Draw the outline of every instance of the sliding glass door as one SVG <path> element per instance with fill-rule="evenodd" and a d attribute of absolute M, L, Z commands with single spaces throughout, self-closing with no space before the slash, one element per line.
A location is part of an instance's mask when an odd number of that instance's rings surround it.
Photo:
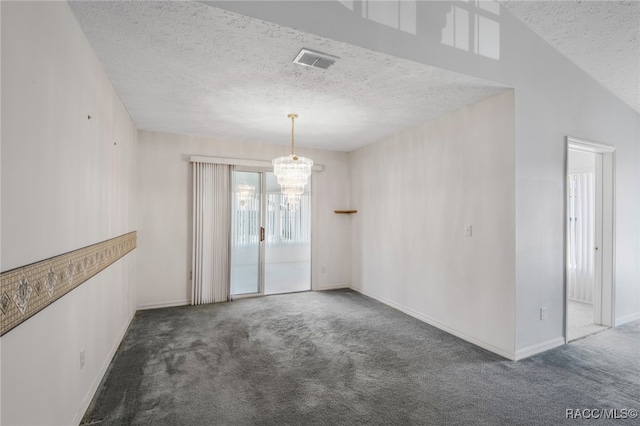
<path fill-rule="evenodd" d="M 311 243 L 311 196 L 309 183 L 296 206 L 288 204 L 285 196 L 281 194 L 279 186 L 273 173 L 235 170 L 232 175 L 232 189 L 231 270 L 231 295 L 246 295 L 275 294 L 311 290 Z"/>
<path fill-rule="evenodd" d="M 257 294 L 261 292 L 262 284 L 262 254 L 263 250 L 262 205 L 262 172 L 232 171 L 232 204 L 231 243 L 231 295 Z"/>
<path fill-rule="evenodd" d="M 310 242 L 311 234 L 311 202 L 310 185 L 308 184 L 297 205 L 293 206 L 287 204 L 286 198 L 281 192 L 275 174 L 268 172 L 266 176 L 266 190 L 267 206 L 265 268 L 264 294 L 272 294 L 311 290 L 311 246 Z"/>

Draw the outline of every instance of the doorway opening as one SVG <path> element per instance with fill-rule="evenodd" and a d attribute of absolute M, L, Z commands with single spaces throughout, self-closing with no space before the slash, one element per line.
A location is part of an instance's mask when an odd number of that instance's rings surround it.
<path fill-rule="evenodd" d="M 231 254 L 231 296 L 240 297 L 311 291 L 311 184 L 307 184 L 298 204 L 294 206 L 287 204 L 286 198 L 281 192 L 276 177 L 272 172 L 237 169 L 232 171 Z"/>
<path fill-rule="evenodd" d="M 565 329 L 565 342 L 578 339 L 613 326 L 614 322 L 614 211 L 614 155 L 615 151 L 613 147 L 568 137 L 567 142 L 566 210 L 566 242 Z"/>

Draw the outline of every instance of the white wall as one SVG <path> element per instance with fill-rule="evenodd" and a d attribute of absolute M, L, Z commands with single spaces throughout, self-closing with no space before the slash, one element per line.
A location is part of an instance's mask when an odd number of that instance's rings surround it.
<path fill-rule="evenodd" d="M 443 42 L 443 36 L 450 30 L 447 19 L 454 7 L 471 8 L 470 22 L 475 22 L 474 2 L 415 2 L 415 10 L 403 9 L 400 29 L 362 18 L 365 2 L 246 2 L 224 2 L 221 7 L 261 19 L 385 53 L 504 84 L 516 88 L 515 112 L 516 132 L 516 213 L 516 349 L 518 358 L 563 343 L 564 239 L 564 202 L 566 135 L 616 146 L 616 298 L 615 314 L 618 323 L 640 317 L 640 117 L 639 113 L 611 94 L 502 8 L 493 6 L 495 13 L 480 44 L 487 42 L 485 52 L 464 46 L 452 47 Z M 548 319 L 541 322 L 538 310 L 543 306 L 547 307 Z M 375 7 L 375 2 L 366 2 L 366 7 Z"/>
<path fill-rule="evenodd" d="M 281 156 L 287 149 L 285 145 L 250 144 L 231 141 L 221 141 L 198 137 L 143 131 L 138 132 L 139 155 L 138 198 L 139 205 L 138 260 L 138 306 L 142 308 L 185 304 L 190 302 L 191 286 L 189 275 L 191 268 L 192 221 L 192 179 L 189 159 L 191 155 L 210 156 L 270 161 L 274 157 Z M 306 149 L 299 149 L 297 153 L 310 158 L 316 163 L 324 166 L 324 172 L 313 173 L 314 221 L 312 233 L 312 286 L 317 290 L 348 286 L 350 282 L 351 257 L 350 252 L 350 217 L 334 214 L 332 210 L 348 208 L 349 196 L 347 153 Z"/>
<path fill-rule="evenodd" d="M 350 153 L 353 207 L 359 210 L 353 218 L 353 287 L 372 297 L 380 299 L 441 328 L 507 357 L 514 358 L 515 301 L 514 144 L 514 93 L 508 92 L 426 123 L 387 140 Z M 472 225 L 472 237 L 465 237 L 465 225 Z"/>
<path fill-rule="evenodd" d="M 566 135 L 616 146 L 616 215 L 615 314 L 618 324 L 622 318 L 640 318 L 640 239 L 640 192 L 638 188 L 640 165 L 637 160 L 640 146 L 640 114 L 612 95 L 530 32 L 523 30 L 518 38 L 503 42 L 516 59 L 518 51 L 529 52 L 528 66 L 517 67 L 516 130 L 516 192 L 518 201 L 516 211 L 517 237 L 517 306 L 516 345 L 519 358 L 554 345 L 563 343 L 564 244 L 565 226 L 564 206 Z M 539 321 L 539 308 L 547 306 L 548 320 Z M 505 19 L 505 27 L 512 25 L 515 33 L 517 23 Z"/>
<path fill-rule="evenodd" d="M 63 2 L 4 2 L 0 2 L 2 41 L 2 116 L 1 199 L 2 209 L 1 270 L 5 271 L 121 235 L 136 229 L 135 198 L 136 129 L 75 20 L 67 4 Z M 8 425 L 67 425 L 79 422 L 135 311 L 134 284 L 137 255 L 134 251 L 3 336 L 1 340 L 1 423 Z M 84 347 L 87 364 L 80 370 L 79 353 Z"/>

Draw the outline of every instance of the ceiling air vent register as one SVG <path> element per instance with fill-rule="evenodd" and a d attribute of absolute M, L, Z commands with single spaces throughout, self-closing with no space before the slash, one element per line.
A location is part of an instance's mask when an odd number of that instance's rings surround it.
<path fill-rule="evenodd" d="M 324 69 L 328 68 L 335 63 L 335 60 L 340 58 L 334 56 L 304 48 L 302 48 L 293 61 L 294 63 L 305 66 L 310 67 Z"/>

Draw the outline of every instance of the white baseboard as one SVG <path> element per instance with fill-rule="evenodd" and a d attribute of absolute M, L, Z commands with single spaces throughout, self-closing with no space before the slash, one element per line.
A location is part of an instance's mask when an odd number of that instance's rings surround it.
<path fill-rule="evenodd" d="M 137 308 L 137 310 L 144 310 L 164 308 L 189 305 L 191 300 L 175 300 L 173 301 L 140 305 Z"/>
<path fill-rule="evenodd" d="M 521 360 L 542 352 L 546 351 L 565 344 L 565 337 L 558 337 L 538 344 L 532 345 L 516 351 L 516 360 Z"/>
<path fill-rule="evenodd" d="M 403 306 L 385 298 L 352 286 L 349 288 L 364 295 L 372 298 L 404 313 L 453 335 L 482 348 L 499 355 L 510 360 L 515 360 L 516 358 L 514 353 L 494 346 L 488 343 L 469 336 L 457 330 L 451 328 L 432 318 L 426 316 L 415 311 L 410 308 Z"/>
<path fill-rule="evenodd" d="M 89 406 L 112 360 L 130 325 L 135 315 L 135 310 L 125 323 L 124 327 L 122 328 L 97 374 L 86 394 L 73 420 L 72 424 L 77 425 L 81 422 L 83 417 Z"/>
<path fill-rule="evenodd" d="M 640 312 L 638 312 L 633 314 L 627 315 L 623 317 L 617 318 L 615 320 L 615 327 L 617 327 L 633 321 L 640 320 Z"/>
<path fill-rule="evenodd" d="M 350 288 L 350 284 L 335 284 L 337 285 L 319 286 L 313 289 L 313 291 L 321 291 L 330 290 L 343 289 Z"/>

